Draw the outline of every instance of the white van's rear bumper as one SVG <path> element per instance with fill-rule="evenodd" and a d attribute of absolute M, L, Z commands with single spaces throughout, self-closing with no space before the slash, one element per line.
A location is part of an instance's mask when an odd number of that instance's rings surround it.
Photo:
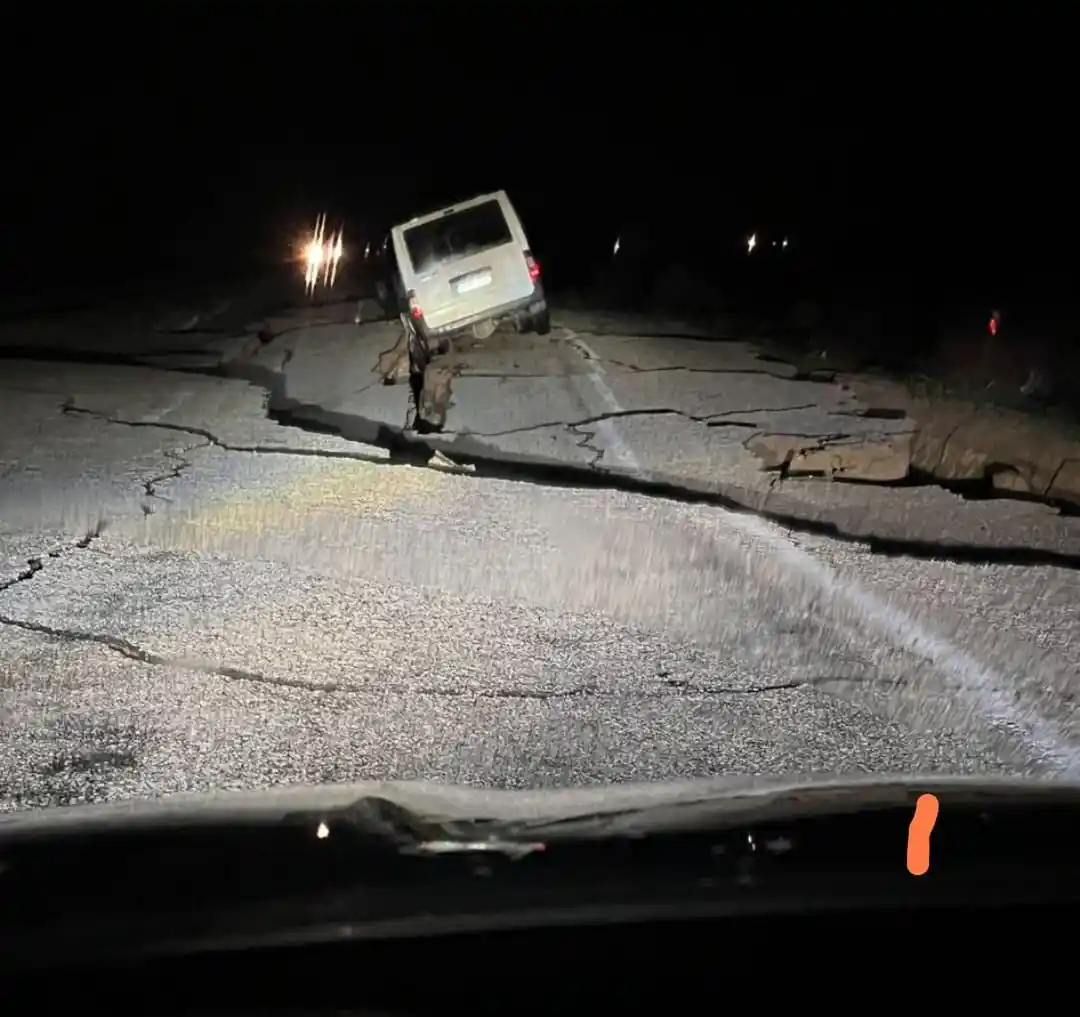
<path fill-rule="evenodd" d="M 444 323 L 434 328 L 430 328 L 425 321 L 421 320 L 419 330 L 426 339 L 433 340 L 448 339 L 470 328 L 479 322 L 494 321 L 497 325 L 507 321 L 521 322 L 544 312 L 547 308 L 546 297 L 542 286 L 538 286 L 528 296 L 469 316 Z"/>

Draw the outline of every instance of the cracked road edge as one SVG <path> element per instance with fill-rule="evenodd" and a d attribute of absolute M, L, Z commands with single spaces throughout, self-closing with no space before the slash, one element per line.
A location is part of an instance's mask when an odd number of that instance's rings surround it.
<path fill-rule="evenodd" d="M 276 676 L 201 660 L 161 655 L 118 636 L 53 626 L 0 613 L 0 625 L 68 642 L 97 645 L 133 661 L 157 667 L 174 667 L 234 680 L 329 694 L 358 694 L 367 690 L 337 682 L 315 682 Z M 91 416 L 120 426 L 149 427 L 190 434 L 203 440 L 179 449 L 165 451 L 165 455 L 175 460 L 175 466 L 142 482 L 148 498 L 162 498 L 156 487 L 179 476 L 192 465 L 183 457 L 190 451 L 211 446 L 237 452 L 319 456 L 351 459 L 385 465 L 389 462 L 355 453 L 237 445 L 223 442 L 207 429 L 157 422 L 127 420 L 77 406 L 72 398 L 63 403 L 63 412 Z M 787 691 L 830 684 L 873 683 L 879 679 L 829 675 L 774 684 L 741 688 L 704 686 L 668 679 L 656 694 L 714 695 L 748 695 Z M 610 694 L 589 683 L 567 689 L 484 690 L 429 687 L 401 691 L 405 694 L 452 697 L 549 700 L 578 696 L 601 696 Z M 104 518 L 97 525 L 69 543 L 60 545 L 27 560 L 27 565 L 12 578 L 0 584 L 0 594 L 31 580 L 51 561 L 91 547 L 104 533 L 108 524 Z M 597 461 L 603 453 L 588 444 L 596 434 L 578 423 L 581 446 L 597 452 Z"/>
<path fill-rule="evenodd" d="M 843 530 L 838 524 L 791 511 L 767 508 L 768 491 L 756 506 L 747 497 L 688 484 L 685 479 L 653 474 L 649 478 L 604 466 L 598 456 L 594 465 L 569 464 L 560 460 L 509 454 L 470 435 L 415 435 L 383 423 L 298 402 L 269 390 L 266 410 L 268 417 L 283 425 L 319 433 L 328 433 L 390 451 L 390 458 L 342 450 L 296 449 L 285 446 L 232 444 L 221 440 L 206 428 L 161 422 L 130 420 L 79 407 L 70 399 L 63 405 L 66 413 L 90 416 L 121 426 L 160 428 L 199 437 L 224 451 L 345 459 L 393 468 L 404 463 L 447 470 L 447 459 L 461 475 L 576 488 L 617 490 L 684 503 L 714 505 L 732 513 L 761 517 L 791 532 L 824 537 L 861 546 L 877 556 L 937 560 L 964 564 L 1050 566 L 1080 571 L 1080 554 L 1042 548 L 951 543 L 854 533 Z M 572 424 L 582 429 L 619 413 L 592 416 Z M 573 432 L 583 439 L 582 446 L 594 450 L 583 430 Z"/>

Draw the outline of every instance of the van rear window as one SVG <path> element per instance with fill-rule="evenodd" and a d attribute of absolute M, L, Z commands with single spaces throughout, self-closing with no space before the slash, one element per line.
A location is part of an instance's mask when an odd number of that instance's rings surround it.
<path fill-rule="evenodd" d="M 422 273 L 440 265 L 511 242 L 512 236 L 499 202 L 493 199 L 415 226 L 404 232 L 405 244 L 415 272 Z"/>

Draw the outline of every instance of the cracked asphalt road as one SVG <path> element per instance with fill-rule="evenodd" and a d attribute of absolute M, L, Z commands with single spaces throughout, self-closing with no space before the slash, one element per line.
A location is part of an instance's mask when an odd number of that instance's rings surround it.
<path fill-rule="evenodd" d="M 429 778 L 500 787 L 533 787 L 737 773 L 1009 771 L 1076 774 L 1077 573 L 1063 565 L 971 563 L 900 556 L 747 513 L 610 486 L 558 484 L 553 476 L 467 474 L 395 462 L 375 441 L 404 420 L 405 388 L 378 384 L 371 367 L 391 337 L 386 327 L 298 326 L 262 348 L 243 370 L 265 384 L 284 367 L 290 413 L 271 420 L 266 389 L 245 380 L 139 367 L 5 361 L 0 379 L 5 424 L 0 440 L 0 801 L 1 809 L 318 780 Z M 566 326 L 543 346 L 501 337 L 463 352 L 443 442 L 449 453 L 480 441 L 506 456 L 646 472 L 710 471 L 738 481 L 732 441 L 711 447 L 712 438 L 770 412 L 792 420 L 823 405 L 786 378 L 751 371 L 717 403 L 715 354 L 662 341 L 592 336 Z M 953 528 L 992 524 L 1001 540 L 1062 524 L 1037 508 L 964 503 L 938 519 Z M 859 489 L 865 512 L 928 514 L 945 493 Z M 595 360 L 617 361 L 629 346 L 656 369 L 595 372 Z M 329 420 L 353 420 L 352 439 L 308 430 Z M 693 424 L 698 436 L 665 429 L 657 419 Z"/>

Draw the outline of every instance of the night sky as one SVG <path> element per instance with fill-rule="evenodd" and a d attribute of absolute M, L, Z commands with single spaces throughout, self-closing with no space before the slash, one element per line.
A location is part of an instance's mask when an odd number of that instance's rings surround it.
<path fill-rule="evenodd" d="M 4 270 L 8 292 L 49 286 L 110 284 L 142 275 L 241 273 L 279 258 L 298 228 L 323 210 L 345 221 L 347 239 L 432 205 L 502 186 L 516 199 L 535 248 L 566 273 L 599 257 L 626 223 L 641 223 L 701 264 L 754 230 L 790 231 L 817 272 L 890 274 L 903 286 L 960 284 L 960 279 L 1072 285 L 1071 235 L 1077 220 L 1075 134 L 1065 22 L 1016 25 L 974 15 L 916 21 L 880 14 L 848 18 L 759 16 L 752 22 L 698 8 L 628 11 L 613 7 L 487 9 L 483 6 L 382 11 L 338 5 L 318 13 L 238 5 L 184 4 L 146 10 L 52 12 L 49 26 L 24 12 L 8 23 L 26 46 L 5 73 L 11 145 Z"/>

